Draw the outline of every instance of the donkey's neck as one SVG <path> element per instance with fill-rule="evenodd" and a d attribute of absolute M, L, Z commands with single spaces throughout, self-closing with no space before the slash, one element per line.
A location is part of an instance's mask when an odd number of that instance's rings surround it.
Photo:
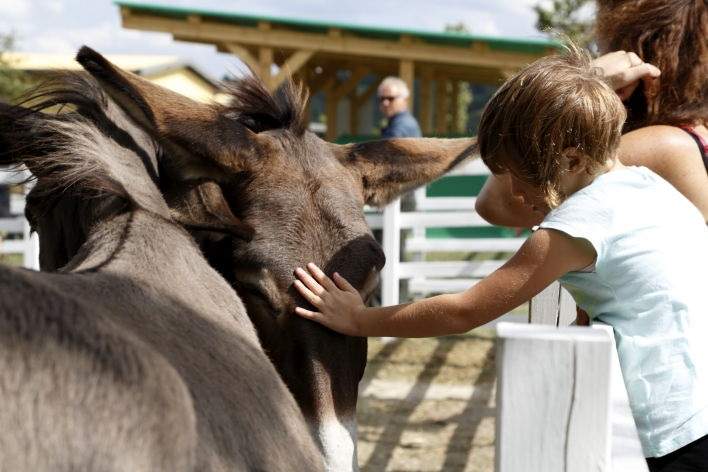
<path fill-rule="evenodd" d="M 253 330 L 241 300 L 231 286 L 208 263 L 187 231 L 171 222 L 143 210 L 138 210 L 118 215 L 93 226 L 86 241 L 68 265 L 63 268 L 61 272 L 109 274 L 132 280 L 143 289 L 177 300 L 182 300 L 190 306 L 199 307 L 203 315 L 215 318 L 236 320 L 248 324 L 249 332 Z"/>

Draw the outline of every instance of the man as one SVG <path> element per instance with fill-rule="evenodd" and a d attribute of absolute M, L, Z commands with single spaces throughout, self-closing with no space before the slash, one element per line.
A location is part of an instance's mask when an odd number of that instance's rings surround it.
<path fill-rule="evenodd" d="M 386 138 L 401 137 L 421 137 L 421 130 L 415 118 L 408 110 L 408 98 L 410 94 L 406 83 L 401 79 L 397 77 L 389 76 L 382 81 L 378 88 L 378 97 L 380 110 L 388 120 L 387 126 L 382 129 L 382 137 Z"/>

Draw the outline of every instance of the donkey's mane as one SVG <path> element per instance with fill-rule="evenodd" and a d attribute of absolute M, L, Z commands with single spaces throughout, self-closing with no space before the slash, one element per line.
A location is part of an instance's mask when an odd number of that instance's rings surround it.
<path fill-rule="evenodd" d="M 225 112 L 254 132 L 259 132 L 274 129 L 288 129 L 297 135 L 302 135 L 307 128 L 306 106 L 309 94 L 301 83 L 295 84 L 290 78 L 273 93 L 268 90 L 260 79 L 253 74 L 225 83 L 225 88 L 231 97 L 231 101 L 226 107 Z"/>
<path fill-rule="evenodd" d="M 130 202 L 130 196 L 124 187 L 109 175 L 97 156 L 108 151 L 106 145 L 125 147 L 126 143 L 132 144 L 127 152 L 144 153 L 128 134 L 120 129 L 120 124 L 112 121 L 120 111 L 109 99 L 94 78 L 83 72 L 62 71 L 53 73 L 44 81 L 21 97 L 19 106 L 2 105 L 0 109 L 0 135 L 5 149 L 0 152 L 0 161 L 17 165 L 25 164 L 32 170 L 33 178 L 40 182 L 32 192 L 37 196 L 51 197 L 68 190 L 90 196 L 111 195 Z M 51 205 L 52 198 L 47 198 L 46 204 Z M 41 119 L 34 119 L 38 114 L 42 114 Z M 147 166 L 147 172 L 151 171 L 153 167 Z M 116 135 L 121 142 L 115 143 Z"/>

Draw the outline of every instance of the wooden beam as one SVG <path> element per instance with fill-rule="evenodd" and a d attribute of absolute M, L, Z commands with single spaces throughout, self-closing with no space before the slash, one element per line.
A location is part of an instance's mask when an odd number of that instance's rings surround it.
<path fill-rule="evenodd" d="M 256 74 L 260 74 L 260 64 L 258 60 L 254 57 L 248 49 L 238 44 L 234 43 L 222 43 L 222 48 L 232 54 L 236 56 L 241 60 Z"/>
<path fill-rule="evenodd" d="M 371 98 L 377 90 L 379 83 L 378 77 L 370 84 L 365 91 L 358 95 L 355 99 L 359 107 Z"/>
<path fill-rule="evenodd" d="M 272 90 L 273 77 L 271 72 L 271 68 L 273 63 L 273 49 L 268 47 L 259 47 L 259 74 L 262 80 L 268 89 Z"/>
<path fill-rule="evenodd" d="M 412 110 L 414 109 L 414 65 L 413 61 L 409 60 L 401 60 L 399 63 L 399 70 L 398 75 L 406 84 L 410 92 L 409 98 L 408 99 L 409 109 Z"/>
<path fill-rule="evenodd" d="M 439 77 L 436 81 L 435 89 L 435 134 L 442 135 L 446 133 L 447 114 L 447 79 L 443 77 Z"/>
<path fill-rule="evenodd" d="M 450 96 L 450 105 L 452 113 L 452 117 L 450 126 L 449 130 L 455 133 L 460 132 L 459 120 L 460 112 L 459 105 L 460 87 L 460 83 L 456 80 L 452 80 L 452 92 Z"/>
<path fill-rule="evenodd" d="M 354 90 L 359 83 L 368 73 L 368 67 L 360 66 L 353 70 L 351 76 L 345 81 L 341 83 L 334 89 L 332 93 L 338 100 L 342 98 L 349 93 Z"/>
<path fill-rule="evenodd" d="M 325 105 L 326 123 L 327 127 L 325 137 L 326 141 L 334 142 L 337 137 L 337 111 L 339 98 L 333 94 L 331 89 L 325 93 Z"/>
<path fill-rule="evenodd" d="M 421 74 L 420 102 L 419 107 L 419 118 L 421 129 L 424 134 L 430 134 L 431 130 L 431 95 L 432 75 L 430 69 L 424 69 Z"/>
<path fill-rule="evenodd" d="M 307 84 L 310 89 L 310 94 L 313 95 L 318 92 L 322 90 L 327 91 L 331 89 L 335 85 L 336 81 L 336 77 L 334 73 L 329 74 L 325 72 L 318 75 Z"/>
<path fill-rule="evenodd" d="M 360 104 L 356 100 L 357 96 L 356 89 L 349 94 L 349 132 L 352 136 L 358 134 L 359 122 L 359 114 Z"/>
<path fill-rule="evenodd" d="M 196 25 L 191 25 L 184 20 L 157 16 L 131 10 L 131 14 L 123 15 L 123 27 L 151 31 L 161 31 L 170 33 L 182 40 L 211 43 L 236 42 L 241 44 L 290 50 L 311 49 L 315 48 L 319 51 L 347 55 L 387 58 L 397 60 L 477 66 L 496 68 L 509 67 L 521 67 L 544 55 L 491 50 L 470 53 L 470 48 L 449 47 L 419 42 L 405 44 L 399 41 L 362 38 L 348 36 L 334 37 L 323 34 L 261 28 L 214 23 Z"/>
<path fill-rule="evenodd" d="M 351 92 L 350 97 L 350 133 L 354 135 L 359 133 L 359 112 L 361 108 L 371 97 L 377 90 L 379 81 L 377 77 L 363 92 L 359 94 L 356 93 L 356 89 Z"/>
<path fill-rule="evenodd" d="M 280 68 L 277 74 L 273 79 L 271 85 L 273 90 L 278 88 L 285 80 L 288 76 L 294 74 L 311 58 L 315 51 L 307 50 L 301 50 L 293 53 Z"/>

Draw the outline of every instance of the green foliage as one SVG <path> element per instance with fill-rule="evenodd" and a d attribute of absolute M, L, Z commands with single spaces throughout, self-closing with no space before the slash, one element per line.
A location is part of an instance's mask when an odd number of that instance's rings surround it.
<path fill-rule="evenodd" d="M 468 83 L 459 83 L 459 94 L 457 98 L 457 103 L 451 106 L 457 108 L 457 122 L 452 124 L 453 130 L 467 130 L 469 121 L 468 112 L 469 107 L 472 101 L 472 94 Z M 472 32 L 468 25 L 461 21 L 456 23 L 446 25 L 444 29 L 445 32 L 464 34 L 471 34 Z M 452 122 L 454 115 L 451 108 L 448 112 L 447 120 Z M 449 83 L 448 92 L 452 92 L 452 85 Z"/>
<path fill-rule="evenodd" d="M 540 31 L 551 34 L 560 33 L 579 45 L 585 47 L 592 48 L 594 32 L 594 22 L 591 14 L 589 13 L 594 5 L 594 0 L 553 0 L 547 8 L 544 4 L 538 4 L 533 8 L 537 14 L 536 28 Z"/>
<path fill-rule="evenodd" d="M 458 23 L 451 24 L 447 24 L 444 29 L 445 32 L 462 33 L 467 34 L 471 33 L 471 31 L 469 27 L 463 22 L 456 22 Z"/>
<path fill-rule="evenodd" d="M 0 33 L 0 99 L 7 101 L 15 99 L 31 86 L 31 81 L 24 72 L 13 69 L 12 65 L 7 57 L 7 53 L 13 49 L 15 44 L 15 40 L 13 35 Z"/>

